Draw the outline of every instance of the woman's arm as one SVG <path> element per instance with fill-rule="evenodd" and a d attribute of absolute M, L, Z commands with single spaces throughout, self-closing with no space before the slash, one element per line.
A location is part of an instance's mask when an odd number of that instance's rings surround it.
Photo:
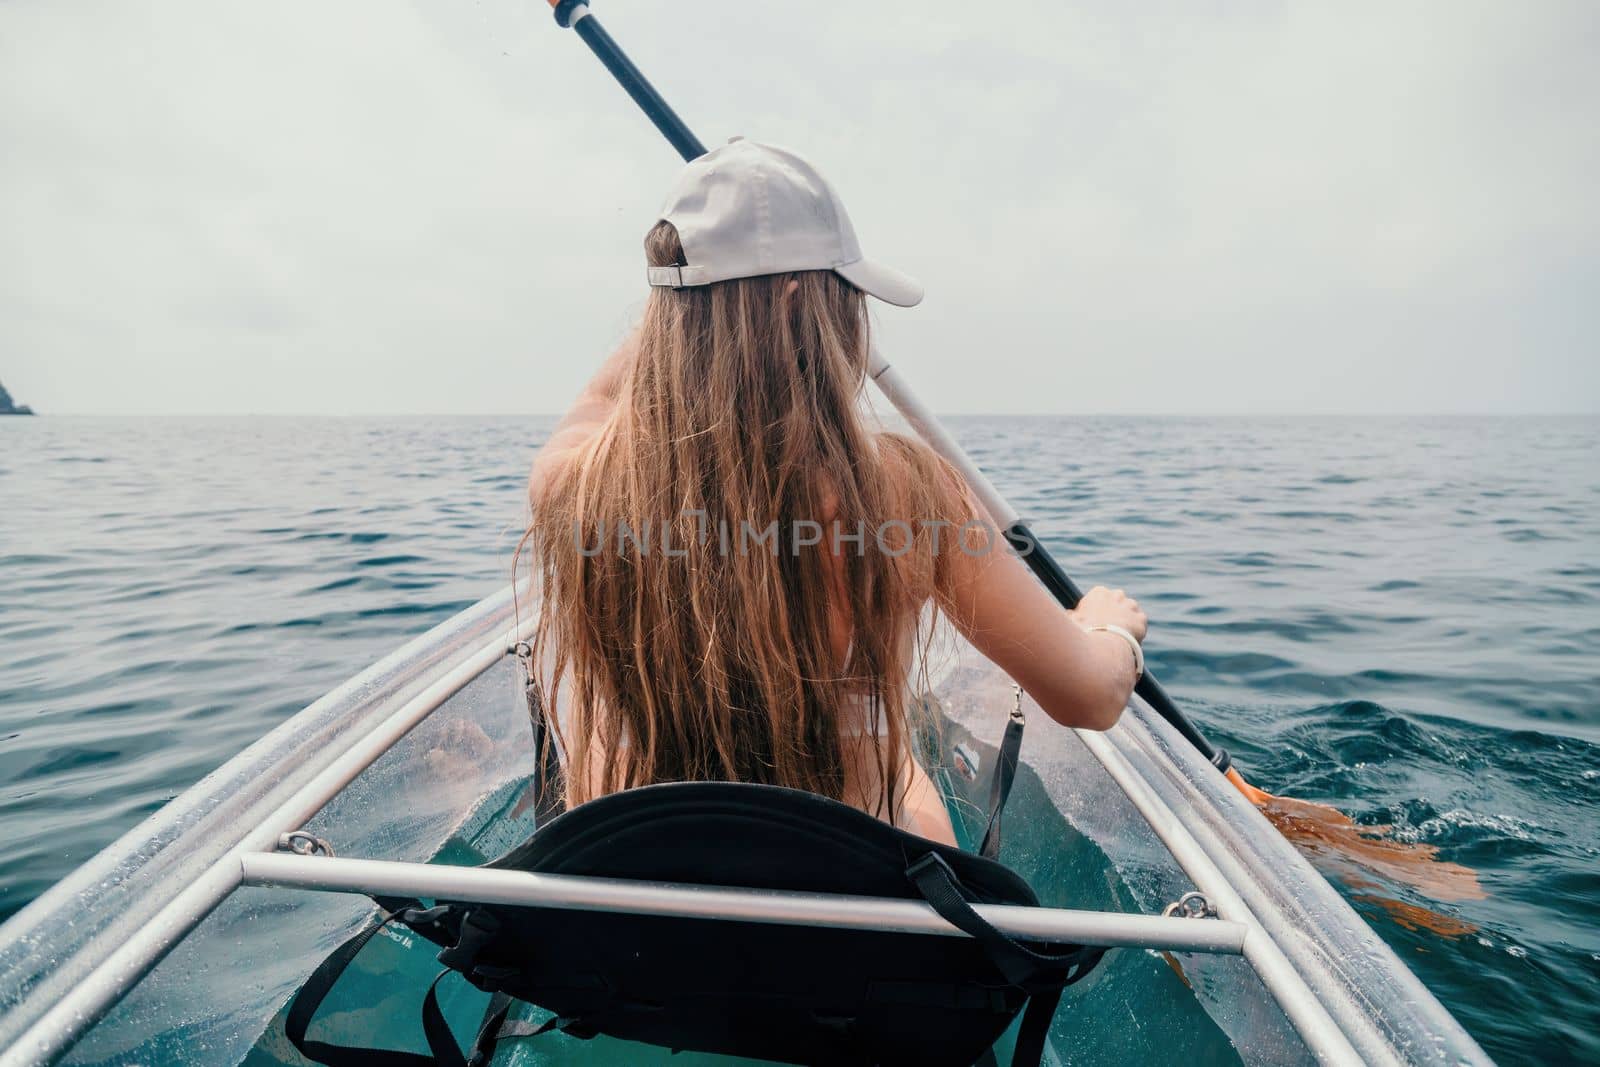
<path fill-rule="evenodd" d="M 1133 653 L 1124 639 L 1113 633 L 1088 631 L 1089 626 L 1108 624 L 1124 627 L 1142 642 L 1148 621 L 1136 602 L 1118 590 L 1096 587 L 1088 592 L 1074 611 L 1066 612 L 1031 575 L 1021 560 L 1004 548 L 997 533 L 989 533 L 997 545 L 985 556 L 968 555 L 957 547 L 949 548 L 947 580 L 941 583 L 938 605 L 972 644 L 1024 688 L 1052 718 L 1066 726 L 1103 730 L 1116 723 L 1137 681 Z"/>
<path fill-rule="evenodd" d="M 605 362 L 585 387 L 536 456 L 530 474 L 530 497 L 536 501 L 557 470 L 579 450 L 588 443 L 611 416 L 619 400 L 624 382 L 637 354 L 638 334 L 634 330 Z"/>

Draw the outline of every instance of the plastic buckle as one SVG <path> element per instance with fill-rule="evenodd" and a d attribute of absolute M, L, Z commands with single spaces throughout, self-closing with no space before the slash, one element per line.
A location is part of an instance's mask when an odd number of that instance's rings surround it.
<path fill-rule="evenodd" d="M 482 950 L 494 937 L 500 925 L 494 918 L 478 910 L 466 912 L 461 924 L 459 936 L 456 945 L 441 950 L 437 958 L 441 964 L 466 974 L 471 973 L 475 966 L 477 957 Z"/>

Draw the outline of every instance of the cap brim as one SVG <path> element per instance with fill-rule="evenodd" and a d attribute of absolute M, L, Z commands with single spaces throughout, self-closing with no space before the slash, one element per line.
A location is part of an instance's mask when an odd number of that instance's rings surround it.
<path fill-rule="evenodd" d="M 852 263 L 834 268 L 835 272 L 866 293 L 893 305 L 910 308 L 920 303 L 924 294 L 922 285 L 907 275 L 869 259 L 861 259 Z"/>

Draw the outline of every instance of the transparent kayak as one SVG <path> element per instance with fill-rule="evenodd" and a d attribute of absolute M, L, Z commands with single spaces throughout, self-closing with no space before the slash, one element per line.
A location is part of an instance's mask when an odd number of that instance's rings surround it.
<path fill-rule="evenodd" d="M 304 1064 L 283 1033 L 286 1006 L 314 968 L 373 914 L 362 878 L 441 879 L 503 854 L 531 835 L 532 742 L 512 647 L 530 627 L 508 588 L 417 638 L 296 715 L 183 794 L 0 927 L 0 1064 Z M 1114 948 L 1088 980 L 1067 990 L 1053 1023 L 1045 1062 L 1488 1063 L 1489 1059 L 1431 994 L 1301 855 L 1158 716 L 1137 699 L 1108 734 L 1063 731 L 1034 714 L 1006 815 L 1001 859 L 1033 885 L 1049 916 L 1099 930 Z M 990 762 L 1014 701 L 1011 682 L 961 641 L 947 641 L 928 659 L 930 767 L 966 844 L 982 829 Z M 316 1025 L 319 1040 L 426 1052 L 418 1005 L 439 967 L 436 947 L 398 926 L 368 944 L 322 1009 Z M 498 1064 L 735 1062 L 618 1042 L 550 1034 L 500 1045 Z M 487 996 L 454 976 L 439 985 L 442 1010 L 465 1045 L 478 1025 Z M 298 829 L 329 842 L 337 859 L 281 852 L 283 836 Z M 1176 918 L 1156 919 L 1188 894 L 1198 894 Z"/>

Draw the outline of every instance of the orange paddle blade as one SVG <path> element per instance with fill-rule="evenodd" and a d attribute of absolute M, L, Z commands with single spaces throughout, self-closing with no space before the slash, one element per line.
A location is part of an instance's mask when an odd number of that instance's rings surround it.
<path fill-rule="evenodd" d="M 1393 828 L 1387 825 L 1362 825 L 1332 806 L 1276 796 L 1251 785 L 1235 769 L 1228 770 L 1227 777 L 1266 816 L 1283 835 L 1324 868 L 1328 868 L 1352 889 L 1378 890 L 1371 873 L 1418 890 L 1437 900 L 1483 899 L 1486 895 L 1473 868 L 1438 858 L 1438 849 L 1434 845 L 1399 841 L 1388 835 Z M 1462 936 L 1477 929 L 1467 922 L 1374 892 L 1362 892 L 1355 898 L 1381 906 L 1400 924 L 1412 929 L 1423 928 L 1448 937 Z"/>
<path fill-rule="evenodd" d="M 1224 773 L 1228 780 L 1253 804 L 1259 807 L 1274 799 L 1272 795 L 1249 784 L 1235 767 L 1231 767 Z"/>

